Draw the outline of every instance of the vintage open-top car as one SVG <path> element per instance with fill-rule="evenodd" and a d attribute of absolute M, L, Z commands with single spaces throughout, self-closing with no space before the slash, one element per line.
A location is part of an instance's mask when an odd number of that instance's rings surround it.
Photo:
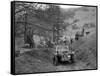
<path fill-rule="evenodd" d="M 56 45 L 56 49 L 55 47 L 56 50 L 54 54 L 53 60 L 53 64 L 56 65 L 57 65 L 61 62 L 66 62 L 73 63 L 74 61 L 74 51 L 71 50 L 68 45 Z"/>

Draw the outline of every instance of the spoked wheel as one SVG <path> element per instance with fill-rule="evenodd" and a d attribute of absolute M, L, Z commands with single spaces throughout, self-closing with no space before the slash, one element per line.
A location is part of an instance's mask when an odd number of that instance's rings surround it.
<path fill-rule="evenodd" d="M 55 55 L 53 59 L 53 63 L 56 67 L 58 64 L 58 57 L 56 56 Z"/>
<path fill-rule="evenodd" d="M 72 53 L 71 56 L 70 62 L 73 63 L 74 63 L 74 55 Z"/>

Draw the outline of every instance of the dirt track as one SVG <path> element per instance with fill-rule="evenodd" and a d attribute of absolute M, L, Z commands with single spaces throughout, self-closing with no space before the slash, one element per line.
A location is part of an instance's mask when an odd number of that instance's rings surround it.
<path fill-rule="evenodd" d="M 47 57 L 44 53 L 44 55 L 45 56 L 40 56 L 43 55 L 43 54 L 39 54 L 41 55 L 37 57 L 37 54 L 33 52 L 35 54 L 31 54 L 33 53 L 31 52 L 32 53 L 28 52 L 26 53 L 21 56 L 16 58 L 16 73 L 27 73 L 42 72 L 57 71 L 63 71 L 76 70 L 87 69 L 91 69 L 91 66 L 88 66 L 88 64 L 84 62 L 80 61 L 77 61 L 76 59 L 75 63 L 71 64 L 61 63 L 57 66 L 54 66 L 53 63 L 52 59 L 52 55 L 49 54 Z M 49 57 L 50 56 L 50 59 Z"/>

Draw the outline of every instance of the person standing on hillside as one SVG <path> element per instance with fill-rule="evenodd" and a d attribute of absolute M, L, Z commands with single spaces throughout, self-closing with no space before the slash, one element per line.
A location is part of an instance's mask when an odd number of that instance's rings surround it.
<path fill-rule="evenodd" d="M 31 49 L 33 46 L 32 34 L 32 33 L 30 29 L 29 30 L 27 34 L 27 41 Z"/>
<path fill-rule="evenodd" d="M 75 40 L 78 40 L 79 38 L 79 36 L 78 31 L 75 35 Z"/>

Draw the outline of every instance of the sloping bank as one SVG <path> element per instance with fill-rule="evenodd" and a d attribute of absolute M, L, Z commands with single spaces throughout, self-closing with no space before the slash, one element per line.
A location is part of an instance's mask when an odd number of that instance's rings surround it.
<path fill-rule="evenodd" d="M 92 33 L 82 38 L 78 41 L 73 44 L 72 46 L 74 49 L 76 53 L 75 56 L 76 60 L 79 61 L 85 62 L 87 67 L 90 66 L 92 70 L 93 69 L 96 69 L 97 65 L 96 66 L 97 62 L 96 64 L 97 49 L 96 46 L 97 48 L 96 37 L 96 33 L 94 33 L 96 32 Z"/>

